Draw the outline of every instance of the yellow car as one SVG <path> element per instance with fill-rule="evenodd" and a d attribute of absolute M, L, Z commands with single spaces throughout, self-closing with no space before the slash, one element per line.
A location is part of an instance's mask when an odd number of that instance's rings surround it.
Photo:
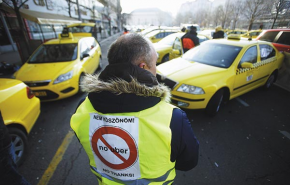
<path fill-rule="evenodd" d="M 234 30 L 227 32 L 227 35 L 239 35 L 240 36 L 247 33 L 247 31 L 245 30 Z"/>
<path fill-rule="evenodd" d="M 79 84 L 85 73 L 93 74 L 100 65 L 101 49 L 99 45 L 93 37 L 73 36 L 71 32 L 61 34 L 59 39 L 51 40 L 41 45 L 32 55 L 28 60 L 14 75 L 15 78 L 20 80 L 27 84 L 33 91 L 35 95 L 43 101 L 48 101 L 62 99 L 73 95 L 80 91 Z"/>
<path fill-rule="evenodd" d="M 241 35 L 241 37 L 246 38 L 250 38 L 254 39 L 258 37 L 260 34 L 261 32 L 262 34 L 262 30 L 253 30 L 251 31 L 250 31 L 246 33 Z"/>
<path fill-rule="evenodd" d="M 173 33 L 179 32 L 177 31 L 179 30 L 175 30 L 171 29 L 173 30 L 156 30 L 152 31 L 145 35 L 145 37 L 146 37 L 153 43 L 155 43 L 159 41 L 165 37 Z"/>
<path fill-rule="evenodd" d="M 263 86 L 268 89 L 277 78 L 279 68 L 281 67 L 284 55 L 277 50 L 270 42 L 261 41 L 235 40 L 229 38 L 227 39 L 216 39 L 203 42 L 202 44 L 188 51 L 181 57 L 157 66 L 157 77 L 160 82 L 169 86 L 172 91 L 172 104 L 176 105 L 182 108 L 189 109 L 204 109 L 208 115 L 213 116 L 217 113 L 222 102 L 233 99 L 258 87 Z"/>
<path fill-rule="evenodd" d="M 20 81 L 19 80 L 11 79 L 0 78 L 0 109 L 4 122 L 8 129 L 14 146 L 16 159 L 16 164 L 19 165 L 24 161 L 25 156 L 27 152 L 28 143 L 27 136 L 30 132 L 36 121 L 40 113 L 40 102 L 38 98 L 34 96 L 30 88 Z"/>
<path fill-rule="evenodd" d="M 176 36 L 174 41 L 172 45 L 171 46 L 170 50 L 168 50 L 169 52 L 168 51 L 168 56 L 169 60 L 170 60 L 180 57 L 184 54 L 183 47 L 181 40 L 181 37 L 186 33 L 182 33 L 182 34 Z M 198 34 L 197 37 L 199 38 L 200 44 L 203 42 L 211 39 L 212 38 L 208 36 L 203 34 Z M 162 56 L 162 54 L 159 54 L 159 56 L 159 57 Z M 159 60 L 159 58 L 158 57 L 158 62 Z M 158 54 L 159 53 L 158 51 L 157 49 Z"/>

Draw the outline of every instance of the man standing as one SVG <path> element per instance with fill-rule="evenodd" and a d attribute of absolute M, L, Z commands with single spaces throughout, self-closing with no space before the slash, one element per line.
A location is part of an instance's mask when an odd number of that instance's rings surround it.
<path fill-rule="evenodd" d="M 223 31 L 221 26 L 217 26 L 215 29 L 215 32 L 213 34 L 213 39 L 225 38 L 224 37 L 224 31 Z"/>
<path fill-rule="evenodd" d="M 189 32 L 188 32 L 182 37 L 181 38 L 183 46 L 184 53 L 188 51 L 190 49 L 200 44 L 199 39 L 197 36 L 196 27 L 192 26 L 190 26 L 190 28 Z"/>
<path fill-rule="evenodd" d="M 79 106 L 71 119 L 71 126 L 87 154 L 89 158 L 91 170 L 96 176 L 100 185 L 121 184 L 172 184 L 176 175 L 174 169 L 186 171 L 192 169 L 197 165 L 199 150 L 199 143 L 194 134 L 185 112 L 178 108 L 168 103 L 170 100 L 170 90 L 162 84 L 159 84 L 156 78 L 156 68 L 157 54 L 151 42 L 140 35 L 135 33 L 128 33 L 118 38 L 110 47 L 108 54 L 109 65 L 98 75 L 87 75 L 81 85 L 83 90 L 88 92 L 88 96 Z"/>

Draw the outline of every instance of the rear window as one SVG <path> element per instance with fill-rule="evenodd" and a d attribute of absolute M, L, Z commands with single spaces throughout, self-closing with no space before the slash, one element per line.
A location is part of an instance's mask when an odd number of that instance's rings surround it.
<path fill-rule="evenodd" d="M 290 32 L 283 32 L 277 41 L 277 43 L 281 44 L 290 45 Z"/>
<path fill-rule="evenodd" d="M 270 32 L 265 32 L 261 37 L 259 40 L 271 42 L 273 42 L 275 38 L 279 32 L 280 31 L 268 31 Z"/>

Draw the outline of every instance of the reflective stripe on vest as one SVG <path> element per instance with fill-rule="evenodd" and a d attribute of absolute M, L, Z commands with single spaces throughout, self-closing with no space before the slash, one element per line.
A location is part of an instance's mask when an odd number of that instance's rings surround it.
<path fill-rule="evenodd" d="M 162 101 L 153 107 L 139 112 L 110 114 L 103 114 L 96 111 L 91 104 L 88 97 L 79 107 L 71 119 L 71 126 L 84 148 L 90 160 L 91 171 L 97 176 L 100 184 L 118 185 L 119 184 L 171 184 L 175 177 L 175 162 L 170 162 L 171 148 L 171 133 L 170 124 L 174 106 Z"/>

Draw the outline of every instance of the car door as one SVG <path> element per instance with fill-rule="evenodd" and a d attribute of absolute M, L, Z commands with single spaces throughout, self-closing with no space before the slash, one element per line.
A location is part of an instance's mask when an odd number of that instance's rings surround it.
<path fill-rule="evenodd" d="M 258 79 L 259 75 L 259 66 L 255 67 L 258 61 L 258 50 L 257 45 L 254 45 L 247 49 L 240 61 L 237 67 L 235 79 L 234 86 L 232 94 L 234 96 L 238 96 L 249 91 L 253 89 L 258 85 L 259 81 Z M 254 66 L 251 68 L 243 68 L 242 65 L 244 62 L 250 63 Z"/>
<path fill-rule="evenodd" d="M 172 48 L 171 52 L 169 54 L 169 60 L 179 57 L 183 55 L 183 48 L 182 44 L 181 39 L 177 37 L 174 42 Z"/>
<path fill-rule="evenodd" d="M 271 45 L 265 44 L 259 44 L 259 60 L 257 64 L 256 64 L 259 69 L 259 79 L 261 79 L 261 82 L 266 81 L 273 71 L 274 69 L 274 62 L 277 61 L 276 52 L 276 51 Z M 265 80 L 262 80 L 263 79 Z"/>

